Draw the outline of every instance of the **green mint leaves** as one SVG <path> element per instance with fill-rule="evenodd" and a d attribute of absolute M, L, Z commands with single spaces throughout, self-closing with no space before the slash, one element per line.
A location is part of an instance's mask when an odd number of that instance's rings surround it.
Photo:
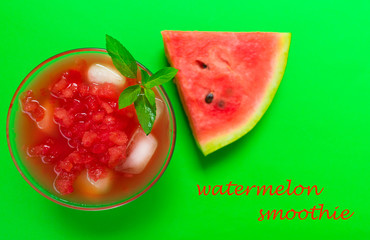
<path fill-rule="evenodd" d="M 161 69 L 150 77 L 149 80 L 143 85 L 147 88 L 150 88 L 163 84 L 173 78 L 176 74 L 178 70 L 174 68 L 170 67 L 166 67 L 162 69 Z"/>
<path fill-rule="evenodd" d="M 132 104 L 138 97 L 141 92 L 141 89 L 140 85 L 134 85 L 126 88 L 120 95 L 119 102 L 118 100 L 119 108 L 121 109 L 126 107 Z"/>
<path fill-rule="evenodd" d="M 129 52 L 119 41 L 108 35 L 106 35 L 106 48 L 108 53 L 111 57 L 114 65 L 119 72 L 124 76 L 128 77 L 129 78 L 136 78 L 137 76 L 137 64 L 134 58 Z"/>
<path fill-rule="evenodd" d="M 147 135 L 151 132 L 156 116 L 156 106 L 155 93 L 151 88 L 158 86 L 173 79 L 178 70 L 170 67 L 165 67 L 151 76 L 144 70 L 140 68 L 141 83 L 127 87 L 120 95 L 118 102 L 120 109 L 128 106 L 134 104 L 138 119 L 140 124 Z M 106 48 L 108 53 L 112 59 L 114 65 L 121 74 L 129 78 L 137 78 L 138 66 L 136 60 L 120 42 L 108 35 L 106 35 Z"/>
<path fill-rule="evenodd" d="M 145 88 L 142 88 L 140 93 L 138 97 L 134 102 L 134 104 L 138 119 L 144 131 L 147 135 L 150 133 L 155 121 L 156 117 L 156 112 L 155 95 L 153 91 L 153 95 L 147 95 L 146 90 Z M 149 89 L 147 89 L 151 91 L 153 90 Z"/>

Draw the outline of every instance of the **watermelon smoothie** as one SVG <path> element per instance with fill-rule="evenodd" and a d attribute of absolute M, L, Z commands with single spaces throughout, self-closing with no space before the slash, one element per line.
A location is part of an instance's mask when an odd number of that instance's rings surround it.
<path fill-rule="evenodd" d="M 43 62 L 26 77 L 18 88 L 12 100 L 7 119 L 7 133 L 9 149 L 15 164 L 21 174 L 32 187 L 45 197 L 61 205 L 82 210 L 100 210 L 116 207 L 129 202 L 146 192 L 159 178 L 166 168 L 172 155 L 175 139 L 175 121 L 171 104 L 163 88 L 159 87 L 153 89 L 156 95 L 157 116 L 151 133 L 147 136 L 141 128 L 133 105 L 122 109 L 118 109 L 118 97 L 125 88 L 140 82 L 140 73 L 137 79 L 126 78 L 116 70 L 108 54 L 102 49 L 79 49 L 62 53 Z M 138 63 L 138 67 L 150 73 L 145 67 Z"/>

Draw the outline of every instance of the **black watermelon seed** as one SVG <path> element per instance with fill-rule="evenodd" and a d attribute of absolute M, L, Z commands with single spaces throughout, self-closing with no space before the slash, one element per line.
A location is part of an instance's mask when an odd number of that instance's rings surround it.
<path fill-rule="evenodd" d="M 204 62 L 197 60 L 196 61 L 197 64 L 200 68 L 205 69 L 208 67 Z"/>
<path fill-rule="evenodd" d="M 208 104 L 210 104 L 213 100 L 214 97 L 213 92 L 210 92 L 210 94 L 209 92 L 205 98 L 205 102 Z"/>
<path fill-rule="evenodd" d="M 225 106 L 225 102 L 222 100 L 220 100 L 217 104 L 219 108 L 222 108 L 222 110 Z"/>

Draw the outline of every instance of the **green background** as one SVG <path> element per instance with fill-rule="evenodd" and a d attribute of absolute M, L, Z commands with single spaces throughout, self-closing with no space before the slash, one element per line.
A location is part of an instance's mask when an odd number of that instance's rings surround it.
<path fill-rule="evenodd" d="M 369 1 L 290 1 L 158 1 L 64 1 L 54 0 L 41 4 L 19 1 L 1 1 L 0 6 L 0 33 L 1 127 L 3 138 L 0 147 L 1 160 L 0 173 L 0 239 L 156 239 L 158 235 L 163 238 L 220 238 L 283 239 L 288 238 L 369 239 L 369 208 L 370 113 L 369 12 Z M 6 116 L 12 95 L 23 78 L 38 64 L 47 58 L 62 51 L 83 47 L 105 47 L 105 33 L 120 39 L 140 62 L 155 72 L 166 64 L 160 30 L 260 31 L 292 32 L 292 39 L 286 72 L 272 104 L 256 127 L 244 138 L 204 158 L 196 146 L 174 84 L 168 82 L 165 87 L 173 104 L 178 125 L 177 143 L 170 165 L 158 183 L 144 195 L 128 205 L 104 212 L 85 212 L 64 208 L 42 197 L 25 182 L 17 171 L 9 154 L 5 134 Z M 197 196 L 197 185 L 237 183 L 242 185 L 285 184 L 287 179 L 291 179 L 293 185 L 317 185 L 325 188 L 320 196 Z M 331 212 L 337 207 L 355 212 L 349 220 L 281 220 L 257 221 L 260 209 L 297 209 L 310 208 L 321 203 Z"/>

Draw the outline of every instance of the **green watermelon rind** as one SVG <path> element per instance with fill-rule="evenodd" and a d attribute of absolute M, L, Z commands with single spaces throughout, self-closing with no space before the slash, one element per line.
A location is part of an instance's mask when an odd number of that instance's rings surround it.
<path fill-rule="evenodd" d="M 280 33 L 281 35 L 280 42 L 281 46 L 276 56 L 276 65 L 274 73 L 264 97 L 260 105 L 256 110 L 255 114 L 243 125 L 239 127 L 232 132 L 229 132 L 220 136 L 218 136 L 209 141 L 205 143 L 201 143 L 196 141 L 199 147 L 205 156 L 233 142 L 237 140 L 252 130 L 262 117 L 270 105 L 274 97 L 282 79 L 284 74 L 287 62 L 291 38 L 291 33 Z"/>

